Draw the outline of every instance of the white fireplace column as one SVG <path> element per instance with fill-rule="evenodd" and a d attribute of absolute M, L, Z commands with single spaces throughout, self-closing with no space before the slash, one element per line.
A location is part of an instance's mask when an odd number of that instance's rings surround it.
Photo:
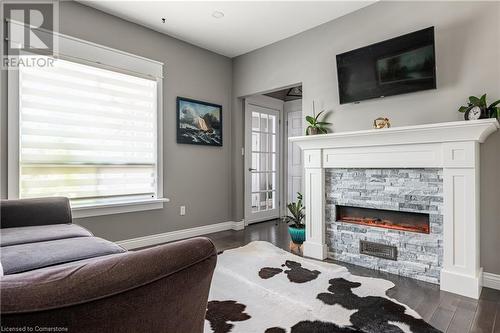
<path fill-rule="evenodd" d="M 469 141 L 471 142 L 457 142 L 443 144 L 443 195 L 444 201 L 443 222 L 443 242 L 444 246 L 443 265 L 441 272 L 441 289 L 478 299 L 481 293 L 482 275 L 482 267 L 480 267 L 480 241 L 479 166 L 479 142 Z"/>
<path fill-rule="evenodd" d="M 325 212 L 325 168 L 443 168 L 443 260 L 440 281 L 440 289 L 478 299 L 481 291 L 482 271 L 480 264 L 479 156 L 479 145 L 492 133 L 500 127 L 496 119 L 473 120 L 413 126 L 397 127 L 386 129 L 345 132 L 322 135 L 289 138 L 289 141 L 297 143 L 304 153 L 305 196 L 303 201 L 306 208 L 306 240 L 304 244 L 304 256 L 324 260 L 327 256 Z"/>
<path fill-rule="evenodd" d="M 325 225 L 325 172 L 322 166 L 322 149 L 304 150 L 304 165 L 305 171 L 304 175 L 305 191 L 304 205 L 305 205 L 306 240 L 304 244 L 304 255 L 312 258 L 323 259 L 327 258 L 327 251 Z"/>

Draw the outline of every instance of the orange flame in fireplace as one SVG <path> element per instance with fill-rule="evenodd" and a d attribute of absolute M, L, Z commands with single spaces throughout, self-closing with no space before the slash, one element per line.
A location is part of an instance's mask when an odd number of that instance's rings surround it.
<path fill-rule="evenodd" d="M 391 229 L 404 231 L 408 231 L 429 234 L 430 230 L 429 229 L 429 225 L 424 224 L 420 225 L 409 225 L 401 223 L 394 224 L 392 221 L 375 218 L 359 217 L 342 216 L 340 220 L 342 222 L 344 222 L 356 224 Z"/>

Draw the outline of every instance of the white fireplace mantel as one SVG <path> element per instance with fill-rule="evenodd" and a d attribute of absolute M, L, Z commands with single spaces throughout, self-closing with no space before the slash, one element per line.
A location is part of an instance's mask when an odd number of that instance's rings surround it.
<path fill-rule="evenodd" d="M 304 255 L 312 258 L 323 259 L 327 257 L 325 213 L 325 169 L 330 168 L 443 168 L 444 221 L 443 234 L 443 261 L 440 286 L 443 290 L 478 299 L 481 291 L 482 268 L 480 266 L 479 164 L 479 144 L 484 142 L 488 136 L 500 127 L 497 119 L 484 119 L 474 121 L 463 121 L 337 133 L 322 135 L 293 137 L 288 140 L 295 143 L 303 150 L 305 174 L 306 238 L 304 245 Z"/>

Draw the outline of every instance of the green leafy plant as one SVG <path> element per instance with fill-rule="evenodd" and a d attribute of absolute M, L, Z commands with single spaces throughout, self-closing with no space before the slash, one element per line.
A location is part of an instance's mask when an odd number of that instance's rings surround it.
<path fill-rule="evenodd" d="M 459 112 L 464 113 L 468 111 L 474 107 L 480 107 L 483 112 L 487 117 L 492 118 L 500 118 L 500 107 L 496 106 L 500 104 L 500 100 L 495 101 L 488 106 L 487 101 L 487 94 L 483 94 L 481 97 L 471 96 L 469 98 L 466 106 L 461 106 L 458 110 Z"/>
<path fill-rule="evenodd" d="M 287 207 L 289 211 L 290 215 L 285 216 L 282 220 L 286 223 L 289 223 L 293 225 L 293 227 L 300 229 L 305 228 L 304 218 L 306 217 L 304 212 L 305 208 L 303 205 L 303 196 L 299 191 L 297 194 L 297 202 L 288 203 Z"/>
<path fill-rule="evenodd" d="M 323 110 L 316 115 L 315 112 L 315 106 L 313 101 L 313 116 L 305 116 L 306 120 L 309 124 L 309 125 L 306 129 L 306 135 L 321 134 L 325 134 L 328 132 L 326 127 L 324 127 L 332 124 L 324 121 L 320 121 L 319 118 L 324 112 L 324 110 Z"/>

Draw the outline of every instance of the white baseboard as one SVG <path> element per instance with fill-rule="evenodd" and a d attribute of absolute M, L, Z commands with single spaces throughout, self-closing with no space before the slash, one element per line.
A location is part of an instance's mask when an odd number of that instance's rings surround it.
<path fill-rule="evenodd" d="M 119 245 L 128 250 L 131 250 L 143 247 L 155 245 L 198 236 L 206 234 L 228 230 L 243 230 L 245 226 L 244 220 L 236 222 L 232 221 L 224 222 L 186 229 L 147 236 L 124 240 L 116 242 Z"/>
<path fill-rule="evenodd" d="M 483 275 L 483 287 L 485 287 L 500 290 L 500 275 L 495 274 L 486 272 L 484 272 Z"/>

